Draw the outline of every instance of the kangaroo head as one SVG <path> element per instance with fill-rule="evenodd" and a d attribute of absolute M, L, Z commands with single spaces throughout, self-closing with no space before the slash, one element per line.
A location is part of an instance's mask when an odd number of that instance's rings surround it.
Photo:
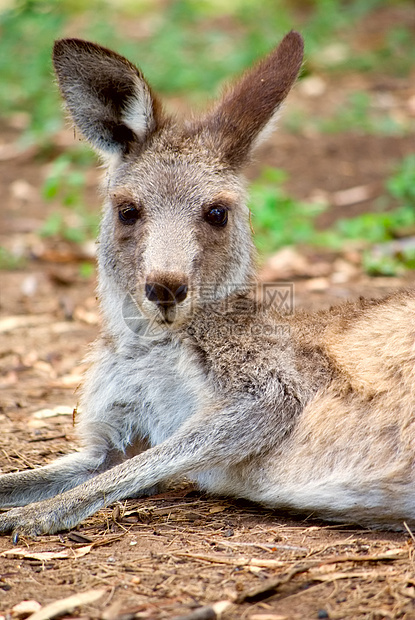
<path fill-rule="evenodd" d="M 101 298 L 106 319 L 114 328 L 120 319 L 120 308 L 126 295 L 130 295 L 146 318 L 175 326 L 185 321 L 194 308 L 206 299 L 218 299 L 246 287 L 253 275 L 254 259 L 242 170 L 253 150 L 272 126 L 278 110 L 296 79 L 302 62 L 303 44 L 300 34 L 291 31 L 282 41 L 279 46 L 240 79 L 203 118 L 179 122 L 165 115 L 156 97 L 138 69 L 122 56 L 95 44 L 75 39 L 66 39 L 55 42 L 53 60 L 61 91 L 75 125 L 102 157 L 107 168 L 107 176 L 103 186 L 105 199 L 98 254 Z"/>

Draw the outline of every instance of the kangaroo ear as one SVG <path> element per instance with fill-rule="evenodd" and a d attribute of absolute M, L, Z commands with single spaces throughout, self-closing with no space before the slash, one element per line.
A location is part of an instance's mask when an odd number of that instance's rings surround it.
<path fill-rule="evenodd" d="M 299 33 L 292 31 L 284 37 L 280 44 L 271 53 L 243 75 L 241 79 L 226 93 L 223 98 L 210 114 L 204 120 L 204 127 L 217 143 L 223 160 L 232 166 L 237 168 L 246 163 L 250 153 L 273 128 L 280 107 L 294 83 L 300 70 L 303 57 L 303 39 Z"/>
<path fill-rule="evenodd" d="M 63 39 L 55 42 L 53 53 L 53 62 L 60 89 L 69 111 L 75 124 L 86 138 L 100 154 L 107 157 L 115 154 L 123 156 L 143 144 L 161 123 L 160 106 L 153 96 L 150 88 L 139 70 L 129 61 L 112 51 L 92 43 L 76 39 Z"/>

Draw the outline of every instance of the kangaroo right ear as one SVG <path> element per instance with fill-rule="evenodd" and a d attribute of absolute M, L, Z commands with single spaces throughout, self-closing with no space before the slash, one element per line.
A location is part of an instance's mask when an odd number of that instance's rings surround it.
<path fill-rule="evenodd" d="M 77 39 L 63 39 L 55 42 L 53 53 L 53 62 L 61 92 L 74 122 L 85 137 L 100 154 L 107 158 L 115 154 L 122 156 L 142 145 L 161 123 L 160 107 L 139 70 L 125 58 L 112 51 L 95 44 Z"/>
<path fill-rule="evenodd" d="M 303 56 L 303 39 L 299 33 L 291 31 L 271 53 L 256 65 L 245 73 L 237 83 L 227 91 L 221 101 L 202 121 L 200 129 L 210 134 L 216 142 L 219 153 L 223 160 L 233 167 L 239 168 L 246 163 L 251 153 L 273 128 L 281 105 L 295 82 L 301 67 Z"/>

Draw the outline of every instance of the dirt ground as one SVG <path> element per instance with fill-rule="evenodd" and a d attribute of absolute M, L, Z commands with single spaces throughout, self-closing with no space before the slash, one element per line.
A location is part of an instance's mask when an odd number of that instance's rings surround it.
<path fill-rule="evenodd" d="M 266 620 L 415 618 L 414 536 L 407 530 L 398 533 L 365 531 L 350 524 L 328 524 L 314 520 L 312 515 L 295 516 L 269 510 L 241 501 L 204 496 L 183 482 L 154 497 L 132 500 L 103 510 L 71 532 L 21 541 L 14 548 L 8 536 L 0 536 L 0 618 L 25 618 L 38 608 L 77 594 L 85 598 L 63 603 L 59 611 L 48 611 L 43 618 L 54 617 L 113 620 L 181 618 L 200 620 L 217 617 L 216 603 L 224 600 L 223 620 Z M 45 204 L 39 192 L 50 164 L 31 150 L 19 154 L 11 148 L 19 132 L 10 121 L 0 126 L 0 190 L 3 202 L 0 217 L 0 244 L 27 257 L 24 268 L 0 271 L 0 417 L 1 429 L 0 468 L 3 473 L 39 466 L 77 448 L 72 412 L 77 403 L 77 389 L 84 369 L 82 358 L 100 328 L 94 278 L 79 275 L 79 264 L 88 259 L 91 248 L 40 237 L 37 230 L 57 204 Z M 323 224 L 372 207 L 395 163 L 414 150 L 414 134 L 403 137 L 368 136 L 354 132 L 326 135 L 303 131 L 293 134 L 283 130 L 258 154 L 258 162 L 285 168 L 290 174 L 289 191 L 302 199 L 322 191 L 333 203 Z M 294 281 L 296 306 L 321 307 L 358 295 L 377 296 L 402 286 L 412 286 L 415 278 L 412 272 L 400 278 L 370 278 L 362 273 L 356 250 L 338 256 L 313 253 L 295 269 L 281 274 L 275 266 L 262 273 Z M 356 86 L 346 78 L 340 82 L 327 80 L 325 95 L 308 97 L 299 87 L 291 100 L 294 106 L 312 111 L 332 105 Z M 395 97 L 397 109 L 412 115 L 408 102 L 415 97 L 414 81 L 398 79 L 382 86 Z M 358 186 L 372 187 L 368 200 L 339 206 L 336 192 Z M 99 174 L 92 169 L 88 177 L 89 202 L 99 208 L 95 188 Z M 55 154 L 73 139 L 70 131 L 56 137 Z M 365 89 L 376 89 L 376 83 L 368 78 Z M 28 608 L 19 607 L 21 601 L 31 601 Z M 254 177 L 257 164 L 247 172 Z M 302 257 L 294 253 L 293 262 Z"/>

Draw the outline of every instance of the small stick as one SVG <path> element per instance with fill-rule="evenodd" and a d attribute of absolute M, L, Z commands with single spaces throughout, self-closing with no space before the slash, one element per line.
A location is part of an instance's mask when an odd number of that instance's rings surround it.
<path fill-rule="evenodd" d="M 214 543 L 221 546 L 234 547 L 241 547 L 245 546 L 250 547 L 255 547 L 270 552 L 274 550 L 282 550 L 299 551 L 307 553 L 309 550 L 308 548 L 304 547 L 289 545 L 268 543 L 260 544 L 262 543 L 246 542 L 232 542 L 223 540 L 219 540 L 211 539 Z"/>
<path fill-rule="evenodd" d="M 269 579 L 267 580 L 260 586 L 254 589 L 248 590 L 239 594 L 234 603 L 240 604 L 244 602 L 256 602 L 268 597 L 275 593 L 275 592 L 280 586 L 285 584 L 292 580 L 296 575 L 307 571 L 313 566 L 301 564 L 295 567 L 290 571 L 278 577 Z"/>
<path fill-rule="evenodd" d="M 198 560 L 205 562 L 216 564 L 224 564 L 236 567 L 254 566 L 264 568 L 280 568 L 287 563 L 279 560 L 263 559 L 241 556 L 238 558 L 226 558 L 222 556 L 213 556 L 202 554 L 197 554 L 177 552 L 179 553 L 171 554 L 179 557 Z"/>
<path fill-rule="evenodd" d="M 25 440 L 29 443 L 43 442 L 50 441 L 57 439 L 65 439 L 67 438 L 66 434 L 62 434 L 53 436 L 45 437 L 38 437 Z"/>
<path fill-rule="evenodd" d="M 415 544 L 415 537 L 411 530 L 405 521 L 404 520 L 403 524 L 405 528 L 408 532 L 414 544 Z"/>

